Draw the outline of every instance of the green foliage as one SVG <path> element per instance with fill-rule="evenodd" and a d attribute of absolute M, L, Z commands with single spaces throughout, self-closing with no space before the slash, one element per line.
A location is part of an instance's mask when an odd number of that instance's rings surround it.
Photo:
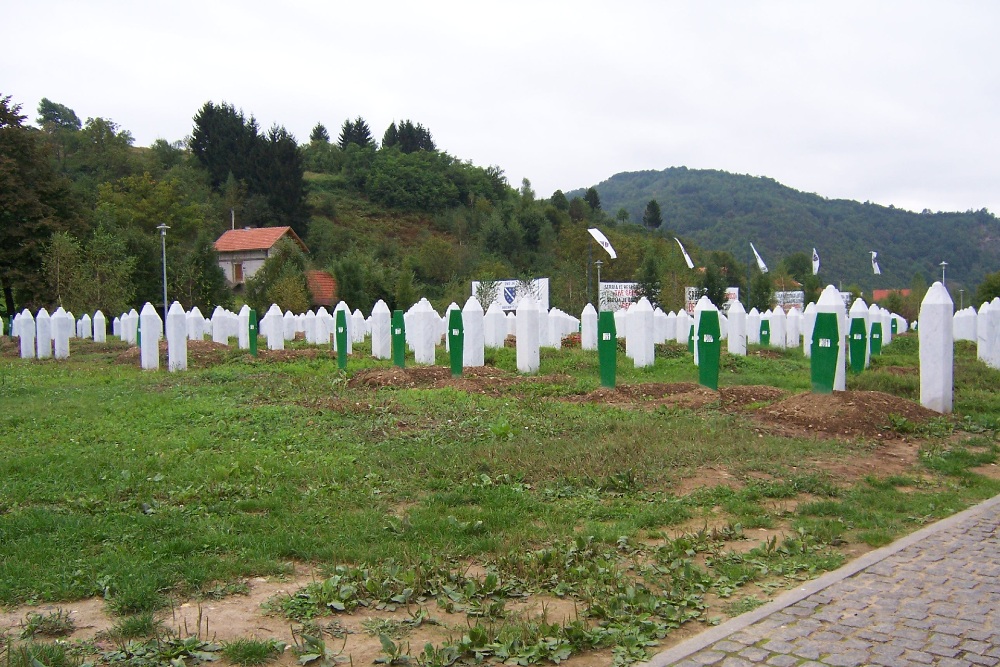
<path fill-rule="evenodd" d="M 71 634 L 76 629 L 71 613 L 58 608 L 56 611 L 44 614 L 36 612 L 29 613 L 22 623 L 22 630 L 19 636 L 23 639 L 29 639 L 37 636 L 50 637 L 59 637 Z"/>
<path fill-rule="evenodd" d="M 305 203 L 305 190 L 303 157 L 293 137 L 283 127 L 273 126 L 266 132 L 261 132 L 253 116 L 248 119 L 231 105 L 207 102 L 194 117 L 195 125 L 190 142 L 191 151 L 200 164 L 208 171 L 211 185 L 218 192 L 231 177 L 244 188 L 248 198 L 260 197 L 267 207 L 268 225 L 290 225 L 300 237 L 305 236 L 308 213 Z"/>
<path fill-rule="evenodd" d="M 976 284 L 1000 262 L 1000 250 L 984 240 L 995 237 L 997 218 L 986 209 L 956 213 L 916 213 L 875 204 L 824 198 L 818 195 L 796 191 L 768 178 L 734 174 L 718 171 L 676 167 L 658 171 L 619 173 L 596 186 L 606 210 L 625 207 L 633 220 L 640 220 L 649 199 L 657 199 L 673 231 L 707 249 L 727 250 L 745 258 L 747 238 L 773 251 L 777 259 L 817 248 L 822 257 L 824 275 L 835 276 L 845 284 L 856 282 L 866 291 L 874 287 L 904 287 L 914 267 L 929 276 L 940 272 L 936 264 L 945 256 L 949 261 L 948 280 L 967 285 Z M 869 253 L 873 248 L 881 252 L 883 276 L 873 276 Z"/>
<path fill-rule="evenodd" d="M 648 252 L 640 268 L 635 277 L 635 280 L 638 284 L 638 296 L 648 298 L 654 309 L 660 306 L 659 300 L 662 287 L 660 276 L 660 269 L 658 261 L 653 253 Z"/>
<path fill-rule="evenodd" d="M 430 131 L 419 123 L 415 124 L 408 119 L 398 123 L 392 122 L 383 136 L 382 149 L 396 148 L 405 154 L 413 153 L 419 151 L 433 152 L 437 150 Z"/>
<path fill-rule="evenodd" d="M 663 222 L 661 210 L 659 204 L 655 199 L 651 199 L 647 204 L 643 212 L 642 219 L 643 225 L 648 229 L 659 229 Z M 627 220 L 627 215 L 625 219 Z"/>
<path fill-rule="evenodd" d="M 980 304 L 991 301 L 995 298 L 1000 297 L 1000 271 L 986 275 L 977 287 L 973 304 L 970 304 L 978 308 Z"/>
<path fill-rule="evenodd" d="M 279 241 L 274 247 L 270 256 L 263 265 L 245 284 L 245 298 L 248 305 L 259 313 L 267 312 L 271 304 L 277 304 L 283 311 L 302 312 L 308 309 L 310 300 L 305 274 L 306 260 L 302 251 L 294 241 L 286 238 Z"/>
<path fill-rule="evenodd" d="M 438 211 L 457 203 L 459 195 L 458 188 L 448 175 L 452 160 L 446 155 L 429 151 L 404 152 L 397 149 L 382 149 L 377 153 L 366 181 L 365 190 L 372 200 L 388 207 L 416 211 Z"/>
<path fill-rule="evenodd" d="M 272 639 L 264 640 L 256 639 L 241 638 L 225 643 L 222 648 L 222 653 L 231 663 L 245 667 L 254 667 L 271 662 L 280 657 L 286 647 L 285 643 Z"/>
<path fill-rule="evenodd" d="M 749 299 L 749 308 L 757 308 L 762 313 L 772 307 L 772 303 L 774 287 L 772 280 L 769 274 L 755 271 L 751 280 L 748 301 Z"/>
<path fill-rule="evenodd" d="M 21 114 L 19 105 L 12 103 L 10 96 L 0 96 L 0 287 L 3 291 L 5 311 L 9 315 L 26 306 L 33 309 L 49 302 L 45 293 L 45 277 L 42 272 L 42 261 L 45 249 L 53 232 L 77 227 L 79 223 L 78 204 L 71 194 L 68 182 L 56 174 L 43 146 L 41 135 L 23 124 L 26 118 Z"/>
<path fill-rule="evenodd" d="M 706 265 L 701 286 L 704 293 L 715 306 L 721 309 L 726 301 L 726 291 L 729 284 L 718 265 L 711 261 Z"/>
<path fill-rule="evenodd" d="M 310 142 L 326 143 L 330 143 L 330 134 L 322 123 L 317 123 L 312 130 L 310 134 Z"/>
<path fill-rule="evenodd" d="M 592 187 L 588 188 L 583 198 L 593 212 L 601 210 L 601 202 L 600 197 L 596 188 Z"/>
<path fill-rule="evenodd" d="M 362 117 L 358 116 L 355 120 L 345 120 L 343 124 L 337 143 L 341 150 L 346 150 L 350 145 L 354 145 L 364 148 L 375 148 L 375 143 L 369 127 L 367 123 Z"/>

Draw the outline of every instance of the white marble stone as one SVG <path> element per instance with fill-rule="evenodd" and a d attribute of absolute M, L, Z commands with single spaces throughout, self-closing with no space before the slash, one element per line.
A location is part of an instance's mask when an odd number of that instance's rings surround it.
<path fill-rule="evenodd" d="M 189 329 L 189 322 L 188 315 L 180 303 L 176 301 L 171 304 L 167 314 L 166 333 L 168 352 L 168 370 L 172 372 L 187 370 L 188 364 L 187 346 Z"/>
<path fill-rule="evenodd" d="M 80 323 L 80 330 L 77 336 L 84 339 L 92 339 L 93 335 L 93 323 L 90 315 L 85 313 L 79 321 Z"/>
<path fill-rule="evenodd" d="M 581 313 L 581 349 L 585 350 L 596 351 L 598 342 L 597 321 L 598 317 L 597 312 L 593 305 L 588 302 Z"/>
<path fill-rule="evenodd" d="M 463 337 L 463 367 L 479 367 L 485 365 L 485 315 L 479 301 L 474 297 L 469 297 L 462 309 Z"/>
<path fill-rule="evenodd" d="M 519 373 L 533 374 L 538 372 L 540 365 L 539 336 L 539 308 L 535 299 L 531 294 L 523 296 L 518 306 L 516 317 L 516 362 Z"/>
<path fill-rule="evenodd" d="M 505 315 L 499 306 L 494 302 L 489 305 L 485 314 L 484 329 L 485 345 L 490 348 L 497 349 L 503 347 L 507 334 L 507 320 Z"/>
<path fill-rule="evenodd" d="M 51 358 L 53 353 L 52 344 L 52 329 L 51 316 L 45 308 L 41 308 L 35 318 L 36 340 L 36 355 L 38 359 Z"/>
<path fill-rule="evenodd" d="M 771 347 L 781 349 L 786 348 L 787 324 L 787 318 L 782 306 L 776 306 L 771 312 L 770 324 L 771 328 Z"/>
<path fill-rule="evenodd" d="M 747 344 L 760 344 L 760 326 L 762 315 L 754 306 L 747 315 Z"/>
<path fill-rule="evenodd" d="M 728 327 L 728 334 L 727 347 L 729 354 L 737 356 L 745 356 L 747 351 L 747 314 L 743 305 L 737 299 L 729 309 L 728 318 L 729 322 Z"/>
<path fill-rule="evenodd" d="M 392 355 L 391 348 L 391 313 L 385 301 L 380 299 L 373 307 L 371 317 L 372 356 L 377 359 L 390 359 Z"/>
<path fill-rule="evenodd" d="M 51 321 L 54 351 L 54 358 L 59 359 L 67 359 L 70 355 L 70 339 L 74 326 L 74 320 L 71 315 L 60 306 L 52 316 Z"/>
<path fill-rule="evenodd" d="M 802 312 L 797 306 L 793 306 L 786 315 L 786 348 L 798 348 L 801 342 Z"/>
<path fill-rule="evenodd" d="M 20 358 L 31 359 L 36 358 L 36 323 L 34 318 L 30 311 L 24 309 L 19 318 L 17 324 L 17 334 L 19 338 L 20 350 Z"/>
<path fill-rule="evenodd" d="M 107 321 L 105 316 L 101 310 L 97 310 L 94 315 L 93 320 L 93 340 L 97 343 L 105 343 L 107 336 Z"/>
<path fill-rule="evenodd" d="M 653 308 L 647 297 L 642 297 L 627 310 L 628 316 L 626 346 L 628 350 L 636 368 L 643 368 L 654 365 L 655 348 L 653 338 Z"/>
<path fill-rule="evenodd" d="M 140 365 L 143 370 L 155 370 L 159 368 L 159 339 L 156 334 L 162 325 L 162 321 L 155 307 L 148 301 L 143 307 L 139 315 L 139 327 L 141 332 L 140 349 Z M 149 331 L 153 335 L 147 335 Z"/>
<path fill-rule="evenodd" d="M 951 413 L 953 405 L 954 347 L 952 320 L 954 305 L 948 292 L 942 283 L 936 281 L 928 290 L 920 306 L 918 321 L 920 376 L 920 402 L 922 406 L 940 413 Z"/>

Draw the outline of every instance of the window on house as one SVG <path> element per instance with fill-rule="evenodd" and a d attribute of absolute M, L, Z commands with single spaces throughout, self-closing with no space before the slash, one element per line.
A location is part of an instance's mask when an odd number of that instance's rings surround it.
<path fill-rule="evenodd" d="M 234 263 L 233 267 L 234 271 L 234 283 L 242 283 L 244 280 L 243 271 L 243 267 L 242 263 Z"/>

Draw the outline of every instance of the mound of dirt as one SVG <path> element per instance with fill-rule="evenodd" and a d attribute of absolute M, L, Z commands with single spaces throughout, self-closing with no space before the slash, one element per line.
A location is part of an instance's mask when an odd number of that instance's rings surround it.
<path fill-rule="evenodd" d="M 886 439 L 896 438 L 897 434 L 891 431 L 890 415 L 902 417 L 912 422 L 921 423 L 940 415 L 911 401 L 885 393 L 872 391 L 848 391 L 829 394 L 802 393 L 790 397 L 754 412 L 753 419 L 768 430 L 784 435 L 800 435 L 804 433 L 812 433 L 835 437 L 868 437 Z"/>
<path fill-rule="evenodd" d="M 474 393 L 497 395 L 501 389 L 520 381 L 517 377 L 505 371 L 489 366 L 463 368 L 461 377 L 453 378 L 449 368 L 438 366 L 418 366 L 402 368 L 374 368 L 358 371 L 348 382 L 348 387 L 373 389 L 388 388 L 449 388 Z"/>
<path fill-rule="evenodd" d="M 759 403 L 770 403 L 783 397 L 786 392 L 775 387 L 755 385 L 733 386 L 720 388 L 719 392 L 721 404 L 725 408 L 739 409 Z"/>
<path fill-rule="evenodd" d="M 645 383 L 634 385 L 618 385 L 613 389 L 601 388 L 581 396 L 570 397 L 566 399 L 572 402 L 597 403 L 627 407 L 638 407 L 653 408 L 661 406 L 672 406 L 692 409 L 699 408 L 718 401 L 719 397 L 718 393 L 694 383 Z"/>

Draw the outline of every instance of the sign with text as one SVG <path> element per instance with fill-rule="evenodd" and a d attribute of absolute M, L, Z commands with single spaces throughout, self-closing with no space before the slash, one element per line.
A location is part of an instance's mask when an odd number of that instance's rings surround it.
<path fill-rule="evenodd" d="M 598 287 L 599 291 L 599 311 L 613 311 L 627 310 L 632 304 L 638 300 L 640 296 L 638 292 L 639 286 L 637 282 L 600 282 Z"/>

